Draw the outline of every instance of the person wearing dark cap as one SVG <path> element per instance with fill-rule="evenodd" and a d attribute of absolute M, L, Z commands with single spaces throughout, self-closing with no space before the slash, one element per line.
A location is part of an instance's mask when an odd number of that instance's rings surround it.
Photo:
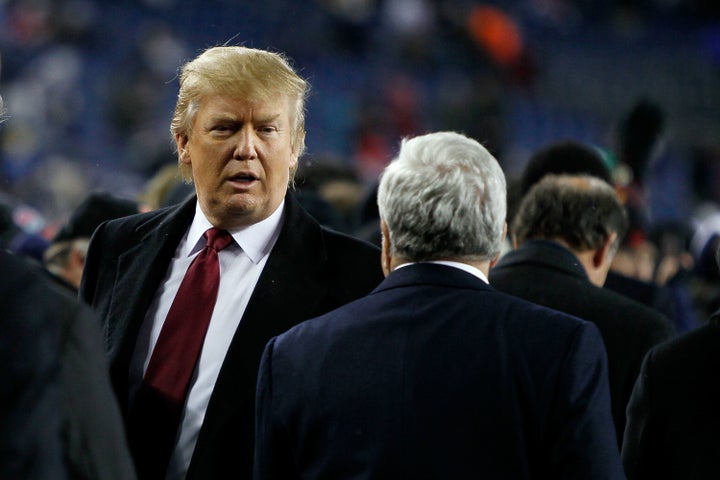
<path fill-rule="evenodd" d="M 121 198 L 105 192 L 96 192 L 90 194 L 72 213 L 69 219 L 60 229 L 43 255 L 43 262 L 52 279 L 58 284 L 66 288 L 76 294 L 80 285 L 87 251 L 91 236 L 96 228 L 104 221 L 128 216 L 139 212 L 139 207 L 137 201 Z"/>
<path fill-rule="evenodd" d="M 579 173 L 590 175 L 602 179 L 608 184 L 612 184 L 611 172 L 600 156 L 598 151 L 591 147 L 572 140 L 562 140 L 545 146 L 536 152 L 526 166 L 521 177 L 521 191 L 525 193 L 536 183 L 549 173 L 559 174 L 564 173 L 568 174 Z"/>
<path fill-rule="evenodd" d="M 589 175 L 600 179 L 609 185 L 613 185 L 612 173 L 598 149 L 573 140 L 562 140 L 545 145 L 532 155 L 525 168 L 520 179 L 516 184 L 516 191 L 513 202 L 509 201 L 508 212 L 509 223 L 511 226 L 514 212 L 523 196 L 540 180 L 548 174 Z M 658 311 L 676 323 L 677 312 L 674 298 L 669 288 L 618 273 L 612 265 L 605 282 L 604 287 L 629 297 Z M 626 239 L 621 239 L 621 250 Z"/>

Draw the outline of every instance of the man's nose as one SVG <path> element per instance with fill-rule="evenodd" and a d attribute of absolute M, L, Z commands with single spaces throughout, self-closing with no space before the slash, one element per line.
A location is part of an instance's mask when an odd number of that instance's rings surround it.
<path fill-rule="evenodd" d="M 234 158 L 245 160 L 246 159 L 251 159 L 256 157 L 255 143 L 256 141 L 256 133 L 252 128 L 244 127 L 238 132 L 236 145 L 234 153 Z"/>

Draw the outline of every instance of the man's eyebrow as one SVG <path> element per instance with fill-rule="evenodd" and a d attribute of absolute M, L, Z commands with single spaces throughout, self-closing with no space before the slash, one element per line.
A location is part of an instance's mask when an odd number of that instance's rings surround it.
<path fill-rule="evenodd" d="M 244 123 L 246 120 L 235 115 L 226 113 L 219 113 L 209 118 L 213 122 L 221 121 L 237 123 Z M 253 121 L 255 123 L 266 123 L 275 121 L 283 115 L 280 113 L 271 113 L 264 115 L 256 115 Z"/>
<path fill-rule="evenodd" d="M 281 117 L 281 113 L 271 113 L 273 114 L 262 115 L 258 115 L 256 119 L 256 123 L 265 123 L 272 122 L 276 120 L 280 117 Z"/>
<path fill-rule="evenodd" d="M 242 120 L 235 115 L 223 113 L 219 113 L 208 118 L 212 122 L 242 122 Z"/>

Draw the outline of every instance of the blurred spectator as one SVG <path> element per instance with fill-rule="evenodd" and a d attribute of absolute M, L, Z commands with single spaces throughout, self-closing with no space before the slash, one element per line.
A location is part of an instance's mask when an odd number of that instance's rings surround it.
<path fill-rule="evenodd" d="M 55 282 L 76 294 L 80 285 L 89 243 L 93 233 L 98 226 L 105 221 L 138 213 L 139 209 L 137 201 L 119 198 L 109 193 L 97 192 L 89 195 L 72 213 L 69 219 L 56 234 L 49 246 L 45 251 L 43 259 L 46 268 Z"/>
<path fill-rule="evenodd" d="M 647 176 L 653 161 L 657 158 L 664 146 L 664 138 L 665 118 L 664 113 L 655 102 L 643 99 L 638 101 L 620 119 L 616 134 L 618 167 L 623 173 L 617 177 L 623 179 L 617 183 L 619 193 L 628 211 L 630 226 L 628 234 L 621 244 L 616 268 L 621 269 L 628 275 L 646 281 L 653 281 L 657 262 L 655 246 L 648 238 L 650 226 L 652 222 L 647 189 Z"/>
<path fill-rule="evenodd" d="M 653 280 L 656 284 L 668 288 L 672 294 L 675 307 L 675 313 L 673 317 L 677 331 L 681 333 L 692 329 L 698 326 L 697 312 L 691 292 L 693 277 L 696 273 L 694 259 L 690 251 L 690 246 L 693 234 L 692 227 L 685 221 L 664 221 L 662 222 L 654 222 L 648 233 L 649 240 L 657 250 L 657 260 L 654 265 Z"/>
<path fill-rule="evenodd" d="M 42 256 L 49 243 L 45 238 L 29 227 L 31 223 L 35 230 L 39 230 L 38 217 L 33 209 L 22 207 L 18 207 L 10 199 L 0 194 L 0 249 L 6 249 L 38 263 L 42 262 Z M 0 96 L 0 123 L 4 122 L 6 115 L 4 100 Z"/>
<path fill-rule="evenodd" d="M 720 205 L 705 205 L 694 214 L 694 230 L 690 245 L 690 250 L 693 256 L 695 265 L 693 291 L 693 299 L 700 319 L 708 319 L 715 311 L 720 310 L 720 276 L 715 259 L 715 254 L 720 244 Z"/>
<path fill-rule="evenodd" d="M 301 203 L 321 224 L 342 232 L 350 232 L 352 223 L 352 216 L 362 194 L 363 187 L 359 177 L 353 168 L 343 163 L 341 159 L 336 159 L 318 156 L 309 158 L 301 164 L 296 175 L 295 183 L 297 196 Z"/>
<path fill-rule="evenodd" d="M 447 0 L 316 0 L 311 2 L 268 0 L 259 6 L 242 2 L 215 1 L 212 8 L 193 0 L 176 9 L 178 0 L 148 0 L 125 2 L 90 0 L 15 0 L 0 3 L 0 45 L 3 89 L 16 117 L 0 138 L 0 175 L 6 180 L 1 187 L 41 211 L 51 224 L 65 212 L 92 187 L 134 196 L 167 156 L 164 121 L 172 107 L 174 91 L 164 88 L 189 52 L 234 38 L 240 43 L 282 49 L 302 61 L 321 94 L 312 98 L 314 115 L 309 117 L 308 140 L 312 150 L 347 156 L 371 183 L 391 155 L 396 136 L 443 129 L 461 131 L 488 144 L 494 153 L 531 149 L 550 139 L 569 135 L 598 143 L 603 140 L 616 114 L 640 94 L 662 99 L 679 148 L 717 149 L 715 113 L 719 106 L 717 69 L 719 48 L 716 10 L 708 1 L 605 2 L 601 5 L 565 0 L 482 2 Z M 71 171 L 73 165 L 84 174 L 79 188 L 55 187 L 60 171 Z M 536 119 L 522 114 L 522 105 L 536 110 Z M 47 165 L 61 165 L 50 174 Z M 304 29 L 288 28 L 299 23 Z"/>
<path fill-rule="evenodd" d="M 21 232 L 14 237 L 10 243 L 8 250 L 13 253 L 18 254 L 39 263 L 42 263 L 44 254 L 51 242 L 42 236 L 43 235 Z"/>
<path fill-rule="evenodd" d="M 145 211 L 150 210 L 154 210 L 179 203 L 190 195 L 194 193 L 194 189 L 192 184 L 185 182 L 182 178 L 175 163 L 162 166 L 155 173 L 145 184 L 142 190 L 137 196 L 141 210 Z"/>
<path fill-rule="evenodd" d="M 625 179 L 618 184 L 619 193 L 627 208 L 630 221 L 630 229 L 619 250 L 612 269 L 642 281 L 654 283 L 667 289 L 673 297 L 674 312 L 671 316 L 679 333 L 696 327 L 698 323 L 690 288 L 691 276 L 694 270 L 693 261 L 689 245 L 692 234 L 691 226 L 683 220 L 662 220 L 651 211 L 648 178 L 665 150 L 667 120 L 665 111 L 657 102 L 647 99 L 639 99 L 621 118 L 616 131 L 618 169 L 626 169 Z"/>

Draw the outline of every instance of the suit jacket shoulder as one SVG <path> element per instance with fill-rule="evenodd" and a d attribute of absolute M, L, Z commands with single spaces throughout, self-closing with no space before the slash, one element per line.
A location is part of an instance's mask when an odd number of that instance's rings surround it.
<path fill-rule="evenodd" d="M 623 336 L 628 335 L 645 346 L 645 352 L 651 347 L 674 336 L 674 328 L 668 318 L 651 308 L 616 292 L 593 285 L 589 280 L 583 268 L 571 253 L 562 247 L 551 245 L 547 242 L 529 242 L 516 250 L 508 252 L 490 272 L 490 283 L 500 290 L 536 303 L 566 312 L 596 323 L 607 340 L 610 331 L 621 332 Z"/>

